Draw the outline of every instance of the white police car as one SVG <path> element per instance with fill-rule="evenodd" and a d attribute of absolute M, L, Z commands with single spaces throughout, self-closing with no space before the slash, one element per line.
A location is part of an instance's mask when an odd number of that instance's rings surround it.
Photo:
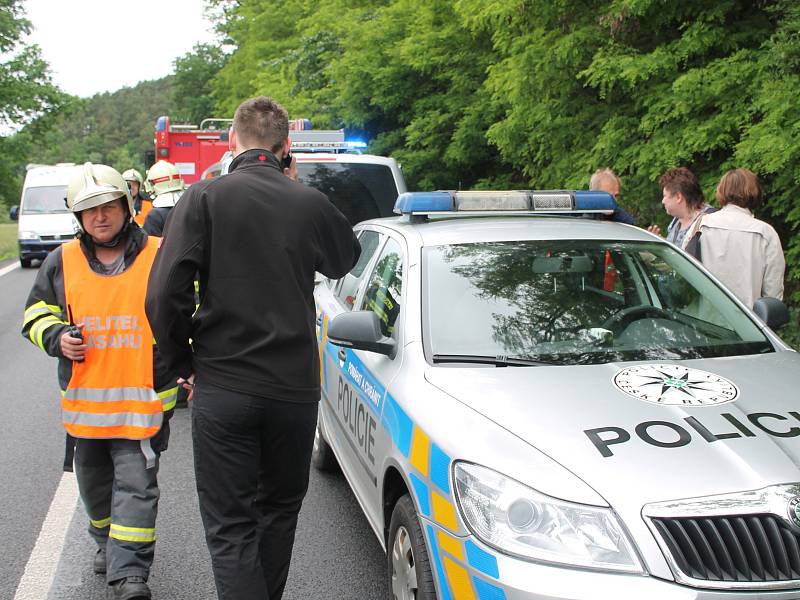
<path fill-rule="evenodd" d="M 316 289 L 323 394 L 313 462 L 322 469 L 339 463 L 380 542 L 385 546 L 393 596 L 399 599 L 787 599 L 800 597 L 800 359 L 763 322 L 777 328 L 787 319 L 783 304 L 762 298 L 752 313 L 686 254 L 644 230 L 611 222 L 580 217 L 614 210 L 612 197 L 600 192 L 517 192 L 404 193 L 396 203 L 400 217 L 365 222 L 356 227 L 363 250 L 358 264 L 342 280 L 322 282 Z"/>

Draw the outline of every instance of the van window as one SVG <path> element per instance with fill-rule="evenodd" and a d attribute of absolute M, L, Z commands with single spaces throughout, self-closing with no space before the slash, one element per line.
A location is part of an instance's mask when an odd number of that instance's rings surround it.
<path fill-rule="evenodd" d="M 392 216 L 398 192 L 391 170 L 387 165 L 379 164 L 334 162 L 330 163 L 297 162 L 298 178 L 301 182 L 326 194 L 336 207 L 348 218 L 349 222 L 353 225 L 365 220 L 381 217 Z"/>
<path fill-rule="evenodd" d="M 65 202 L 67 194 L 67 186 L 41 186 L 39 187 L 30 187 L 25 190 L 22 200 L 21 214 L 29 214 L 64 213 L 69 212 Z"/>

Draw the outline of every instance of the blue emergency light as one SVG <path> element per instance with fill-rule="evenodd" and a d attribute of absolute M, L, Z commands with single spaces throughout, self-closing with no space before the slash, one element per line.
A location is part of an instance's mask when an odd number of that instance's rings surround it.
<path fill-rule="evenodd" d="M 410 192 L 399 195 L 393 212 L 404 215 L 414 215 L 470 213 L 504 213 L 587 214 L 591 213 L 611 215 L 618 207 L 613 197 L 608 193 L 599 191 L 533 190 L 511 190 L 507 191 L 456 191 Z"/>

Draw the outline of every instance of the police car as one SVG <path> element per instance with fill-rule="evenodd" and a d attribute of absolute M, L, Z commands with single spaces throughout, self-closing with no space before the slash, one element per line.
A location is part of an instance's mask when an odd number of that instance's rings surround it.
<path fill-rule="evenodd" d="M 800 598 L 800 358 L 771 331 L 786 322 L 785 306 L 763 298 L 752 311 L 742 305 L 691 257 L 645 230 L 591 217 L 612 212 L 614 199 L 601 192 L 408 192 L 397 200 L 400 217 L 368 221 L 355 227 L 363 250 L 357 265 L 343 279 L 322 281 L 315 290 L 323 393 L 312 462 L 321 469 L 338 463 L 384 549 L 393 596 L 399 599 L 778 599 Z"/>

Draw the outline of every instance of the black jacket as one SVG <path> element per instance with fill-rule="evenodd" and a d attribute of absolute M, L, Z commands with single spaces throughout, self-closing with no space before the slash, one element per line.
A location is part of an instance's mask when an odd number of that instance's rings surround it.
<path fill-rule="evenodd" d="M 154 207 L 149 211 L 142 227 L 147 234 L 153 236 L 158 237 L 162 236 L 166 220 L 172 208 L 173 207 Z"/>
<path fill-rule="evenodd" d="M 318 401 L 320 384 L 313 292 L 315 270 L 330 278 L 339 278 L 353 268 L 361 249 L 347 220 L 324 194 L 285 177 L 275 156 L 264 150 L 249 150 L 232 161 L 229 175 L 191 185 L 171 212 L 148 284 L 146 311 L 167 366 L 185 376 L 195 372 L 198 379 L 236 392 L 288 401 Z M 200 303 L 195 313 L 194 278 L 198 275 Z"/>
<path fill-rule="evenodd" d="M 58 358 L 58 379 L 61 390 L 65 390 L 72 374 L 72 361 L 62 355 L 59 340 L 68 328 L 63 271 L 62 248 L 58 247 L 46 257 L 39 270 L 27 301 L 23 320 L 22 335 L 50 355 Z M 147 236 L 135 223 L 130 223 L 128 234 L 125 238 L 124 264 L 126 269 L 132 264 L 146 244 Z M 168 371 L 159 357 L 158 348 L 154 346 L 154 387 L 158 392 L 175 386 L 176 375 Z M 97 272 L 103 272 L 95 257 L 89 236 L 83 235 L 81 239 L 81 247 L 90 266 Z"/>

